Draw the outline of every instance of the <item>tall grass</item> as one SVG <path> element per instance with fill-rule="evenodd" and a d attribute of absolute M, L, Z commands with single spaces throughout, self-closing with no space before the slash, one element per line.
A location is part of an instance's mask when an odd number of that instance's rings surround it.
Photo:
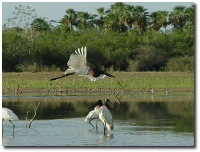
<path fill-rule="evenodd" d="M 121 88 L 118 83 L 119 82 L 123 87 L 127 89 L 148 88 L 152 87 L 155 88 L 161 88 L 165 87 L 170 88 L 194 88 L 194 73 L 188 72 L 190 73 L 184 72 L 112 72 L 113 75 L 115 75 L 115 78 L 106 77 L 105 79 L 95 81 L 95 82 L 91 81 L 87 78 L 76 76 L 77 75 L 67 77 L 53 81 L 48 80 L 54 77 L 60 76 L 64 73 L 60 72 L 56 73 L 46 72 L 32 73 L 25 72 L 21 73 L 2 73 L 2 88 L 13 88 L 13 89 L 17 87 L 17 82 L 21 88 L 26 89 L 39 89 L 37 88 L 46 89 L 58 88 L 67 89 L 95 89 L 116 89 Z"/>

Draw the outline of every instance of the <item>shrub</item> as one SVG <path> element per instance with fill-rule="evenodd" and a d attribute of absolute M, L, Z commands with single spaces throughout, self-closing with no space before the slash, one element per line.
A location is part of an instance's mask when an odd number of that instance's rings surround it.
<path fill-rule="evenodd" d="M 177 57 L 169 59 L 166 66 L 166 70 L 169 71 L 194 71 L 194 54 L 193 56 L 189 56 L 188 55 L 181 57 Z"/>
<path fill-rule="evenodd" d="M 133 54 L 136 54 L 136 56 L 131 57 L 134 59 L 130 60 L 129 61 L 129 71 L 146 71 L 151 70 L 149 71 L 156 70 L 156 71 L 160 70 L 161 67 L 165 65 L 165 61 L 167 60 L 167 53 L 161 49 L 157 49 L 156 47 L 147 45 L 141 46 L 140 44 L 140 46 L 135 49 L 134 48 Z"/>
<path fill-rule="evenodd" d="M 130 33 L 120 33 L 108 30 L 103 30 L 99 31 L 99 29 L 81 30 L 67 32 L 57 28 L 45 31 L 39 32 L 35 30 L 27 30 L 29 31 L 14 29 L 15 28 L 9 29 L 5 28 L 2 31 L 2 72 L 27 71 L 62 71 L 66 70 L 68 61 L 72 53 L 79 48 L 86 45 L 88 51 L 87 55 L 88 65 L 94 68 L 99 68 L 103 70 L 111 68 L 114 70 L 127 71 L 127 70 L 132 71 L 164 70 L 167 61 L 174 62 L 168 59 L 181 56 L 190 56 L 194 55 L 194 37 L 191 33 L 183 31 L 172 31 L 167 33 L 146 31 L 141 35 L 137 33 L 134 29 L 130 30 Z M 184 70 L 191 70 L 191 64 L 186 63 Z M 171 70 L 170 63 L 168 63 L 168 70 Z M 177 58 L 175 61 L 180 62 Z"/>

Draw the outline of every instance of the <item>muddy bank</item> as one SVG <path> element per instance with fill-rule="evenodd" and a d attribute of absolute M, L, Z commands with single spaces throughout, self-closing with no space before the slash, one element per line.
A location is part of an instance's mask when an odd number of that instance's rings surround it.
<path fill-rule="evenodd" d="M 143 93 L 154 94 L 158 93 L 169 94 L 173 92 L 190 92 L 194 93 L 194 88 L 134 88 L 130 89 L 112 88 L 108 89 L 98 88 L 92 88 L 82 89 L 78 88 L 64 89 L 55 88 L 51 89 L 39 88 L 35 89 L 29 88 L 25 89 L 23 88 L 15 89 L 11 88 L 9 89 L 2 89 L 2 93 L 3 95 L 10 94 L 14 94 L 31 93 L 47 93 L 45 94 L 52 93 L 62 93 L 66 94 L 77 93 L 87 94 L 96 93 L 111 93 L 115 94 L 122 93 Z"/>

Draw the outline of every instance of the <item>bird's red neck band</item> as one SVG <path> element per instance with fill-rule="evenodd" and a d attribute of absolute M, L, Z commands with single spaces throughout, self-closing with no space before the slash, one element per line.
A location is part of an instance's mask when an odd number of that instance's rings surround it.
<path fill-rule="evenodd" d="M 101 105 L 97 105 L 97 107 L 101 107 Z"/>
<path fill-rule="evenodd" d="M 91 74 L 93 77 L 94 73 L 94 72 L 92 68 L 89 70 L 91 70 Z"/>

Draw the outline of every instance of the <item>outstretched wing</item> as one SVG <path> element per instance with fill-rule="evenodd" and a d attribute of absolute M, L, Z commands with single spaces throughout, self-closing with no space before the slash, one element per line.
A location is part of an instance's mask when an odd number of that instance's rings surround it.
<path fill-rule="evenodd" d="M 82 66 L 85 67 L 87 66 L 87 61 L 86 57 L 87 53 L 86 47 L 83 48 L 83 46 L 80 51 L 79 47 L 77 52 L 75 49 L 75 53 L 77 54 L 73 54 L 71 55 L 69 60 L 67 64 L 69 67 L 69 68 L 74 69 L 75 69 Z"/>

